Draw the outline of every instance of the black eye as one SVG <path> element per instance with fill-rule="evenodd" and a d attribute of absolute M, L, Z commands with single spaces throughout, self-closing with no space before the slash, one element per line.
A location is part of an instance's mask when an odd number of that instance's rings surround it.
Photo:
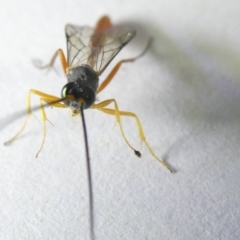
<path fill-rule="evenodd" d="M 80 104 L 79 100 L 82 99 L 83 101 L 83 108 L 86 109 L 88 108 L 94 103 L 96 95 L 95 96 L 95 91 L 91 88 L 87 86 L 82 86 L 80 87 L 77 83 L 73 82 L 69 82 L 62 88 L 61 95 L 62 98 L 66 98 L 69 95 L 71 95 L 75 98 L 72 100 L 68 100 L 64 101 L 64 105 L 65 104 L 71 108 L 76 109 L 76 110 L 80 109 Z"/>
<path fill-rule="evenodd" d="M 68 83 L 62 88 L 61 95 L 62 98 L 66 98 L 68 95 L 72 95 L 75 96 L 74 92 L 76 92 L 75 88 L 76 90 L 75 83 L 73 82 L 69 82 L 71 83 Z"/>
<path fill-rule="evenodd" d="M 84 106 L 83 104 L 84 109 L 86 109 L 90 107 L 95 101 L 96 95 L 94 91 L 94 90 L 87 86 L 84 86 L 82 89 L 82 95 L 81 97 L 84 101 Z"/>

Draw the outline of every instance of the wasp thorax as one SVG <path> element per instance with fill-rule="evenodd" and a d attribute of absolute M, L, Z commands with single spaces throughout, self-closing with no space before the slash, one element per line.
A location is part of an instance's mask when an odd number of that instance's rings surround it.
<path fill-rule="evenodd" d="M 96 96 L 95 92 L 91 87 L 87 86 L 82 86 L 77 83 L 79 82 L 69 82 L 62 88 L 61 97 L 64 98 L 69 98 L 69 100 L 65 100 L 64 103 L 65 104 L 75 111 L 80 111 L 81 105 L 83 105 L 83 108 L 86 109 L 88 108 L 94 103 Z"/>
<path fill-rule="evenodd" d="M 89 65 L 83 64 L 83 65 L 73 68 L 71 68 L 68 72 L 67 76 L 68 82 L 76 82 L 80 85 L 87 85 L 93 89 L 95 91 L 97 90 L 98 86 L 98 82 L 99 80 L 97 75 L 95 72 Z"/>

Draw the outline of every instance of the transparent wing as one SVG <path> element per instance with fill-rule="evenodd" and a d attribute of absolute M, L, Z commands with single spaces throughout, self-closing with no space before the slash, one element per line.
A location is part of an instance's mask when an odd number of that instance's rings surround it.
<path fill-rule="evenodd" d="M 99 76 L 105 69 L 111 61 L 117 54 L 135 35 L 135 31 L 128 28 L 114 27 L 98 32 L 94 32 L 94 29 L 86 26 L 82 27 L 77 26 L 68 24 L 65 29 L 66 33 L 67 43 L 67 60 L 68 66 L 73 68 L 78 66 L 82 64 L 86 64 L 90 65 Z"/>

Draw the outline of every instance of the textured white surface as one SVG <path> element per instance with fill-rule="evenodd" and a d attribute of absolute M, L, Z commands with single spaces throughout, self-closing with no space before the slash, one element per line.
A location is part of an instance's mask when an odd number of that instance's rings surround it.
<path fill-rule="evenodd" d="M 149 36 L 154 36 L 154 42 L 151 49 L 145 56 L 134 63 L 123 66 L 112 83 L 99 96 L 99 100 L 115 97 L 121 109 L 133 111 L 139 116 L 150 144 L 158 155 L 162 157 L 178 171 L 172 175 L 155 161 L 144 147 L 142 149 L 143 159 L 136 159 L 120 137 L 118 126 L 113 129 L 115 118 L 90 110 L 86 112 L 87 123 L 93 171 L 96 230 L 96 239 L 152 240 L 237 239 L 240 235 L 240 192 L 239 188 L 240 180 L 240 52 L 239 48 L 240 40 L 240 2 L 236 0 L 228 1 L 219 0 L 141 1 L 137 0 L 127 1 L 45 1 L 9 0 L 1 1 L 0 16 L 1 31 L 0 44 L 0 96 L 2 105 L 0 109 L 0 141 L 4 142 L 15 133 L 22 123 L 21 119 L 6 125 L 6 119 L 16 112 L 25 108 L 26 93 L 31 87 L 58 96 L 65 82 L 65 78 L 61 71 L 59 62 L 55 64 L 58 74 L 51 70 L 48 74 L 33 67 L 31 59 L 38 58 L 45 62 L 49 60 L 55 50 L 60 47 L 65 50 L 64 25 L 68 23 L 93 26 L 100 17 L 106 13 L 111 16 L 113 23 L 130 25 L 137 29 L 139 34 L 121 53 L 116 60 L 137 55 L 143 48 Z M 38 112 L 34 114 L 39 121 L 32 117 L 23 135 L 9 147 L 0 146 L 0 239 L 9 240 L 40 240 L 45 239 L 62 240 L 88 239 L 88 200 L 82 134 L 80 121 L 73 121 L 66 110 L 48 108 L 47 115 L 52 124 L 47 124 L 47 139 L 43 150 L 36 160 L 35 155 L 41 141 L 42 129 Z M 123 123 L 129 139 L 134 146 L 139 146 L 137 130 L 133 121 L 126 119 Z M 33 100 L 33 105 L 39 104 L 36 96 Z M 107 68 L 106 73 L 113 67 L 114 63 Z"/>

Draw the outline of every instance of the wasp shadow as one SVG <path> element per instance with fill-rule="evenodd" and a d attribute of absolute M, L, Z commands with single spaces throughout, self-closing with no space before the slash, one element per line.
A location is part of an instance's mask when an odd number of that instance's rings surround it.
<path fill-rule="evenodd" d="M 188 129 L 180 138 L 181 142 L 188 141 L 190 135 L 193 134 L 190 141 L 194 142 L 195 137 L 203 136 L 209 145 L 217 139 L 220 141 L 225 138 L 229 131 L 236 135 L 231 136 L 228 140 L 233 143 L 239 139 L 237 135 L 240 131 L 240 52 L 235 51 L 227 42 L 219 41 L 217 34 L 215 39 L 201 38 L 199 39 L 190 34 L 188 39 L 184 38 L 178 39 L 172 37 L 163 30 L 155 23 L 150 23 L 145 21 L 144 23 L 128 22 L 123 24 L 130 26 L 139 32 L 139 36 L 135 42 L 136 48 L 142 48 L 142 39 L 146 39 L 151 35 L 154 39 L 153 46 L 149 49 L 150 53 L 159 67 L 171 74 L 171 81 L 164 96 L 162 89 L 163 85 L 159 83 L 159 89 L 155 88 L 155 91 L 159 91 L 154 102 L 156 102 L 155 111 L 150 110 L 148 106 L 149 103 L 143 99 L 141 103 L 146 114 L 150 117 L 161 118 L 162 109 L 166 106 L 175 112 L 174 119 Z M 176 139 L 175 143 L 164 153 L 165 159 L 169 158 L 169 151 L 177 147 L 180 141 Z"/>

